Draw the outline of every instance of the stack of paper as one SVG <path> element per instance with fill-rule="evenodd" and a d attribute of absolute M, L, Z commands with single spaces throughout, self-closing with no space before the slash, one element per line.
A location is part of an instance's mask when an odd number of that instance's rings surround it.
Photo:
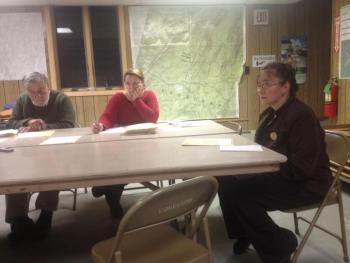
<path fill-rule="evenodd" d="M 150 123 L 139 123 L 141 124 L 137 124 L 126 126 L 125 129 L 125 133 L 126 135 L 135 134 L 152 134 L 156 133 L 157 125 L 158 124 Z"/>

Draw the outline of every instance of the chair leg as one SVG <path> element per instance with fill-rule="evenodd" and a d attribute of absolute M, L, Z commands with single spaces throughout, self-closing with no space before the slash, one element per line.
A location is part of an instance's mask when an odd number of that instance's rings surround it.
<path fill-rule="evenodd" d="M 74 212 L 76 210 L 77 196 L 77 188 L 76 188 L 74 189 L 73 190 L 73 208 L 72 208 Z"/>
<path fill-rule="evenodd" d="M 295 229 L 295 233 L 298 235 L 300 235 L 299 226 L 298 222 L 297 213 L 295 212 L 293 212 L 293 216 Z"/>
<path fill-rule="evenodd" d="M 88 190 L 86 186 L 84 189 L 84 193 L 87 194 L 88 192 Z"/>
<path fill-rule="evenodd" d="M 345 262 L 349 262 L 348 252 L 346 234 L 345 223 L 344 216 L 343 199 L 342 201 L 341 190 L 339 186 L 338 191 L 338 199 L 339 205 L 338 203 L 339 209 L 340 224 L 341 230 L 341 234 L 342 238 L 341 241 L 343 250 L 344 258 L 343 258 Z"/>
<path fill-rule="evenodd" d="M 212 249 L 211 241 L 210 237 L 209 226 L 208 219 L 209 218 L 205 217 L 203 219 L 203 227 L 205 240 L 206 246 L 209 252 L 209 262 L 213 262 Z"/>
<path fill-rule="evenodd" d="M 315 225 L 324 207 L 324 204 L 322 204 L 315 214 L 304 236 L 299 245 L 294 253 L 292 257 L 291 263 L 296 263 L 298 258 L 301 253 L 302 250 L 305 245 L 305 244 L 311 233 L 311 232 Z"/>

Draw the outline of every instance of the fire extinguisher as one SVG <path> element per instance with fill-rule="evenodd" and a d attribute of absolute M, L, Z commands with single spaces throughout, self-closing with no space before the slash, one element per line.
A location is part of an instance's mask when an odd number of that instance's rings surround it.
<path fill-rule="evenodd" d="M 325 97 L 324 112 L 324 117 L 326 117 L 328 118 L 336 116 L 337 110 L 337 91 L 338 89 L 337 78 L 333 78 L 325 85 L 324 90 Z"/>

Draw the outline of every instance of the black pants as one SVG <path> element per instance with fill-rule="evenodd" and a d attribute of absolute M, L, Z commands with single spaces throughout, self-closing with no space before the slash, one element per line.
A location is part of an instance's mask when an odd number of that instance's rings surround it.
<path fill-rule="evenodd" d="M 267 211 L 271 211 L 298 207 L 321 201 L 325 197 L 321 194 L 312 193 L 304 189 L 301 183 L 287 180 L 276 173 L 268 174 L 253 175 L 231 176 L 221 177 L 217 178 L 219 182 L 219 199 L 224 218 L 225 223 L 229 238 L 233 239 L 243 237 L 249 239 L 263 261 L 269 263 L 274 262 L 270 258 L 275 254 L 290 254 L 290 240 L 287 240 L 286 235 L 290 237 L 289 231 L 278 226 L 274 222 L 268 215 Z"/>

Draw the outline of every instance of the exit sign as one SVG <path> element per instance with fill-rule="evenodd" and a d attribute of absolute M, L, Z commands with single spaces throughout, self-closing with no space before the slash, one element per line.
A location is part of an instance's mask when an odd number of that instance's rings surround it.
<path fill-rule="evenodd" d="M 260 10 L 254 10 L 254 25 L 268 25 L 269 23 L 269 10 L 267 9 L 262 9 Z"/>

